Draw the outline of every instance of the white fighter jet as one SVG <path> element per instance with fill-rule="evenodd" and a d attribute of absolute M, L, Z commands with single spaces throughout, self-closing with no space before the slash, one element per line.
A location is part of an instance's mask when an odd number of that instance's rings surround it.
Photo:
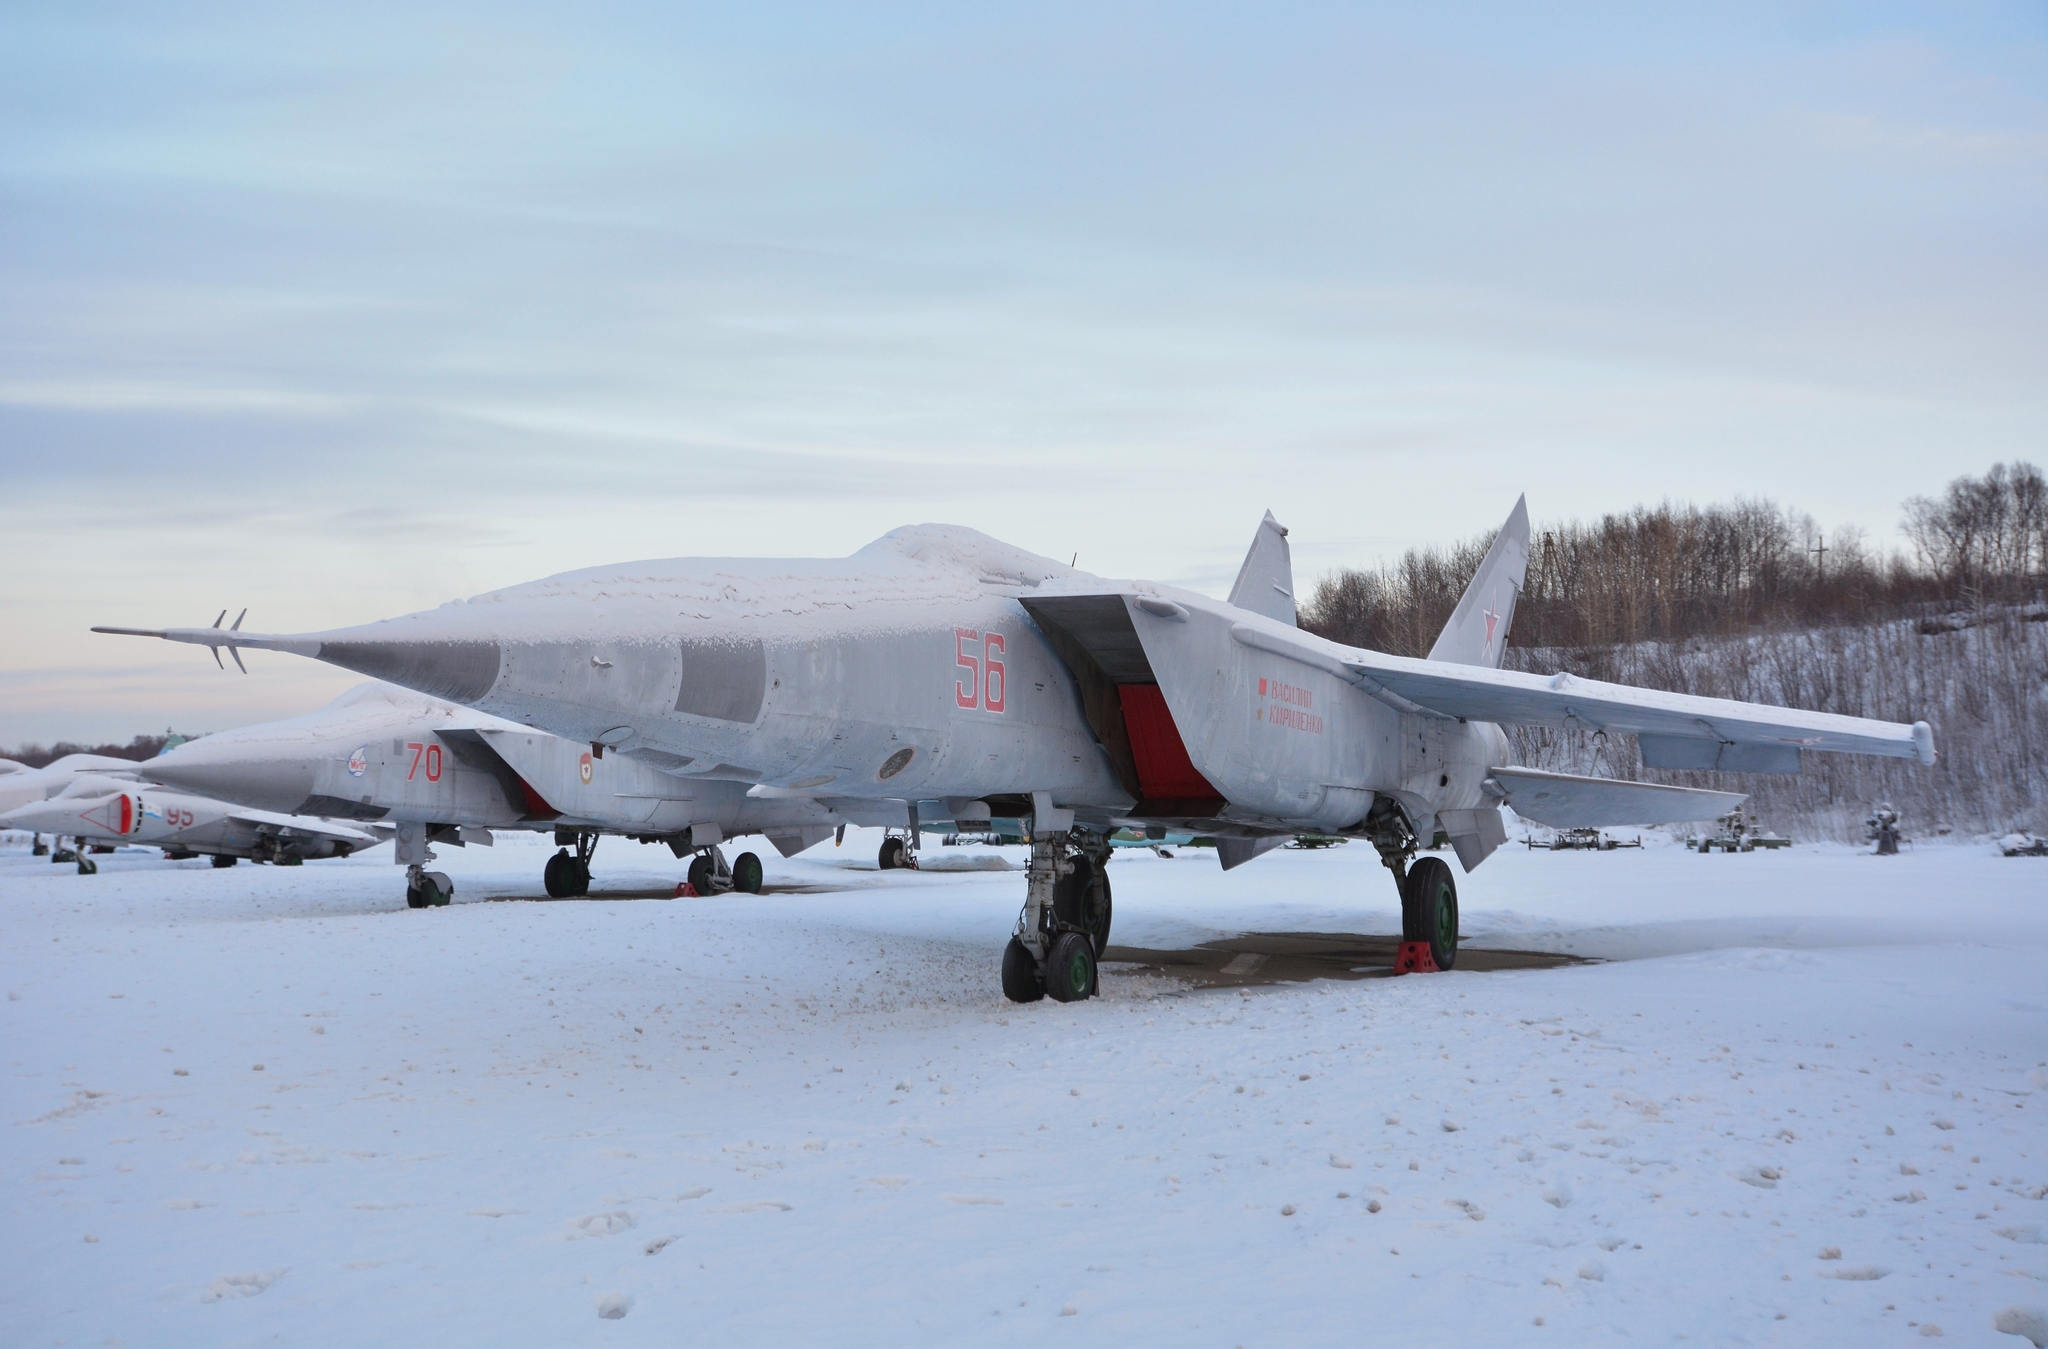
<path fill-rule="evenodd" d="M 97 629 L 214 647 L 271 649 L 315 658 L 599 747 L 655 753 L 690 777 L 747 784 L 753 794 L 900 803 L 910 832 L 927 809 L 964 823 L 993 818 L 1024 821 L 1033 843 L 1026 902 L 1003 960 L 1003 990 L 1015 999 L 1090 997 L 1110 918 L 1107 838 L 1120 827 L 1179 829 L 1216 837 L 1227 868 L 1305 831 L 1370 841 L 1394 876 L 1414 965 L 1450 968 L 1458 942 L 1456 882 L 1438 857 L 1409 861 L 1441 831 L 1468 872 L 1506 840 L 1499 805 L 1555 827 L 1672 823 L 1724 815 L 1742 795 L 1550 773 L 1512 766 L 1501 722 L 1636 734 L 1651 767 L 1795 773 L 1805 753 L 1842 752 L 1934 760 L 1930 728 L 1499 669 L 1529 553 L 1527 508 L 1519 500 L 1427 659 L 1402 658 L 1344 645 L 1299 630 L 1286 531 L 1267 514 L 1227 601 L 1145 581 L 1107 581 L 957 526 L 899 528 L 843 560 L 673 559 L 581 570 L 364 626 L 300 635 L 257 635 L 229 629 Z"/>
<path fill-rule="evenodd" d="M 240 807 L 163 787 L 150 769 L 154 761 L 138 762 L 93 755 L 72 755 L 41 769 L 0 774 L 0 828 L 51 834 L 76 843 L 75 861 L 81 875 L 97 872 L 87 850 L 137 844 L 162 848 L 173 860 L 211 855 L 216 866 L 231 866 L 241 858 L 289 864 L 311 859 L 345 856 L 380 842 L 373 833 L 325 821 Z M 61 848 L 51 855 L 53 861 L 71 860 Z"/>
<path fill-rule="evenodd" d="M 758 856 L 745 852 L 729 867 L 718 847 L 727 839 L 759 833 L 787 856 L 819 843 L 846 820 L 807 795 L 750 799 L 748 784 L 716 778 L 679 778 L 669 771 L 676 757 L 640 748 L 613 755 L 431 696 L 376 682 L 359 685 L 312 715 L 225 731 L 186 742 L 148 763 L 151 775 L 167 783 L 252 807 L 368 822 L 395 830 L 395 860 L 408 868 L 407 902 L 413 908 L 447 903 L 454 887 L 445 873 L 426 871 L 431 844 L 491 844 L 491 829 L 551 830 L 562 847 L 548 860 L 542 881 L 557 899 L 588 893 L 591 858 L 601 833 L 667 844 L 678 858 L 692 856 L 688 878 L 701 895 L 732 889 L 758 894 L 762 873 Z"/>

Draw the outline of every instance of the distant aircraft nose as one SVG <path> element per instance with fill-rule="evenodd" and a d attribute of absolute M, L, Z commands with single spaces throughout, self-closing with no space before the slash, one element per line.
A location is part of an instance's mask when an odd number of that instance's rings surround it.
<path fill-rule="evenodd" d="M 314 794 L 319 765 L 325 756 L 311 743 L 286 744 L 244 741 L 229 732 L 185 743 L 146 763 L 142 771 L 171 787 L 241 806 L 292 813 Z"/>
<path fill-rule="evenodd" d="M 22 830 L 49 833 L 75 833 L 90 828 L 81 819 L 81 807 L 79 802 L 51 800 L 27 803 L 0 817 L 0 829 Z"/>

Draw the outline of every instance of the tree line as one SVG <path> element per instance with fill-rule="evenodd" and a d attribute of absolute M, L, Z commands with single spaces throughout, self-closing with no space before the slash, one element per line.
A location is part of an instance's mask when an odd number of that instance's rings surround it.
<path fill-rule="evenodd" d="M 32 768 L 39 768 L 71 754 L 87 754 L 138 761 L 155 758 L 172 739 L 175 733 L 167 732 L 162 735 L 138 735 L 125 745 L 111 744 L 89 745 L 62 740 L 48 747 L 32 744 L 10 751 L 0 752 L 0 758 L 10 759 Z"/>
<path fill-rule="evenodd" d="M 2048 543 L 2041 470 L 2023 462 L 1954 480 L 1942 494 L 1904 502 L 1904 528 L 1911 550 L 1879 552 L 1856 530 L 1823 534 L 1805 514 L 1756 499 L 1703 507 L 1669 504 L 1534 529 L 1526 589 L 1513 617 L 1504 667 L 1894 721 L 1928 720 L 1941 756 L 1932 769 L 1904 761 L 1811 753 L 1798 776 L 1663 772 L 1643 768 L 1634 737 L 1528 727 L 1508 728 L 1516 762 L 1557 771 L 1743 790 L 1771 824 L 1812 837 L 1854 838 L 1869 807 L 1884 799 L 1906 811 L 1910 832 L 2048 831 Z M 1490 535 L 1447 547 L 1411 549 L 1394 563 L 1326 576 L 1302 611 L 1302 626 L 1338 641 L 1399 655 L 1425 655 L 1491 541 Z"/>
<path fill-rule="evenodd" d="M 2040 602 L 2048 584 L 2048 479 L 2032 464 L 1996 465 L 1981 477 L 1958 477 L 1939 497 L 1913 497 L 1904 503 L 1904 527 L 1912 552 L 1874 549 L 1858 527 L 1824 532 L 1809 514 L 1754 497 L 1701 507 L 1667 502 L 1583 521 L 1549 523 L 1532 530 L 1528 573 L 1509 636 L 1510 647 L 1569 650 L 1912 617 L 1930 620 L 1988 602 Z M 1302 627 L 1335 640 L 1397 655 L 1426 655 L 1494 536 L 1490 533 L 1451 546 L 1410 548 L 1397 560 L 1368 569 L 1343 569 L 1322 579 L 1301 613 Z"/>

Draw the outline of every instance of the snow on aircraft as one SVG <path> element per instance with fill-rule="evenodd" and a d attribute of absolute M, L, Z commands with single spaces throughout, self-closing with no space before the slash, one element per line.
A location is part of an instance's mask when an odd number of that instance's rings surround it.
<path fill-rule="evenodd" d="M 643 747 L 604 757 L 599 750 L 434 697 L 375 682 L 349 690 L 323 709 L 302 717 L 221 732 L 188 742 L 149 762 L 149 772 L 164 782 L 249 806 L 369 822 L 395 829 L 395 861 L 407 867 L 407 904 L 416 908 L 446 903 L 454 887 L 445 873 L 426 871 L 433 844 L 491 843 L 490 829 L 552 830 L 562 847 L 547 861 L 542 882 L 556 898 L 587 894 L 596 839 L 606 833 L 668 844 L 677 857 L 692 856 L 688 879 L 702 895 L 728 889 L 760 891 L 760 859 L 746 852 L 729 868 L 718 845 L 731 838 L 759 833 L 787 856 L 820 842 L 846 820 L 809 796 L 751 798 L 748 784 L 719 778 L 679 778 L 666 769 L 679 757 Z M 855 812 L 873 817 L 879 804 L 861 802 Z"/>
<path fill-rule="evenodd" d="M 1227 601 L 1151 582 L 1105 580 L 958 526 L 901 527 L 844 559 L 669 559 L 579 570 L 359 627 L 296 635 L 258 635 L 225 628 L 96 629 L 220 648 L 277 650 L 321 660 L 598 747 L 655 751 L 693 778 L 746 784 L 750 795 L 891 802 L 904 811 L 912 845 L 926 803 L 957 820 L 1028 820 L 1032 847 L 1023 911 L 1002 959 L 1002 988 L 1013 1001 L 1091 997 L 1112 911 L 1105 867 L 1114 830 L 1157 825 L 1215 837 L 1226 869 L 1304 832 L 1364 839 L 1378 850 L 1401 894 L 1404 936 L 1444 969 L 1456 960 L 1458 894 L 1447 864 L 1415 853 L 1442 831 L 1468 873 L 1506 840 L 1499 805 L 1553 827 L 1667 823 L 1724 815 L 1743 795 L 1515 768 L 1500 722 L 1636 734 L 1649 767 L 1795 773 L 1809 751 L 1935 759 L 1931 728 L 1499 669 L 1529 553 L 1526 503 L 1518 500 L 1427 658 L 1401 658 L 1322 639 L 1298 629 L 1287 532 L 1267 513 Z"/>
<path fill-rule="evenodd" d="M 154 785 L 147 763 L 105 759 L 99 762 L 120 766 L 110 772 L 92 771 L 69 761 L 100 757 L 79 755 L 58 761 L 47 768 L 0 776 L 0 827 L 74 839 L 79 846 L 77 862 L 81 875 L 98 870 L 84 849 L 132 844 L 159 847 L 173 860 L 211 855 L 216 866 L 231 866 L 239 859 L 291 863 L 312 859 L 346 856 L 382 841 L 372 833 L 315 819 L 243 808 Z M 22 782 L 35 775 L 40 782 Z"/>

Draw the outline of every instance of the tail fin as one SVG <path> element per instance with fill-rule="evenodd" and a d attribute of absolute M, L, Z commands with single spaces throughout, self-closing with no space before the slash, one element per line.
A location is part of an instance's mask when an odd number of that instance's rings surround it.
<path fill-rule="evenodd" d="M 1433 661 L 1500 668 L 1517 599 L 1525 581 L 1529 549 L 1529 526 L 1525 497 L 1520 497 L 1488 551 L 1427 658 Z"/>
<path fill-rule="evenodd" d="M 1267 510 L 1229 596 L 1229 603 L 1292 626 L 1297 624 L 1290 550 L 1287 541 L 1288 532 Z"/>

